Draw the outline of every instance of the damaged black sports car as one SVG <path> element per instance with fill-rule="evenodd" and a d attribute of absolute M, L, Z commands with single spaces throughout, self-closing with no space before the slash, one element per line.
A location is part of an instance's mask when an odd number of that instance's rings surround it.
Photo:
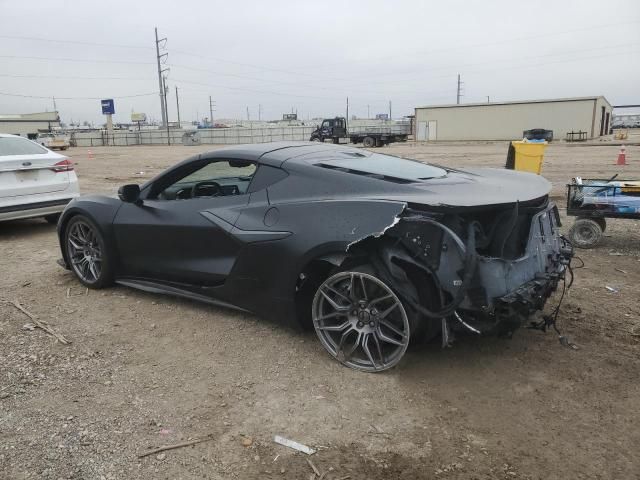
<path fill-rule="evenodd" d="M 103 288 L 114 282 L 152 292 L 165 293 L 232 307 L 279 320 L 288 320 L 312 326 L 329 355 L 350 367 L 366 371 L 382 371 L 399 363 L 411 341 L 442 335 L 445 340 L 458 328 L 480 333 L 510 333 L 541 307 L 563 279 L 571 258 L 571 247 L 560 234 L 558 209 L 549 199 L 550 184 L 541 176 L 498 169 L 455 169 L 339 145 L 289 142 L 236 146 L 196 155 L 174 166 L 142 185 L 125 185 L 119 189 L 119 198 L 86 195 L 70 203 L 57 223 L 63 264 L 88 288 Z"/>

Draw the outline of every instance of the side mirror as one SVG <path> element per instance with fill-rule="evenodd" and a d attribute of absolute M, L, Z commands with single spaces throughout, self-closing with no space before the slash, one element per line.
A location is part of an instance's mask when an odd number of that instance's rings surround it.
<path fill-rule="evenodd" d="M 124 202 L 129 203 L 135 203 L 139 200 L 140 192 L 140 188 L 138 184 L 129 184 L 121 186 L 118 190 L 118 195 L 120 199 Z"/>

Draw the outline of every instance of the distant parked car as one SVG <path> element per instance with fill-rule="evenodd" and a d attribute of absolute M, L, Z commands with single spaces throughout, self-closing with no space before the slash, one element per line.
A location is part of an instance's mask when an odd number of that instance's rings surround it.
<path fill-rule="evenodd" d="M 73 165 L 67 157 L 43 147 L 35 142 L 16 135 L 0 134 L 0 221 L 34 217 L 44 217 L 49 223 L 56 223 L 60 213 L 72 199 L 79 196 L 78 180 Z"/>
<path fill-rule="evenodd" d="M 43 146 L 51 150 L 56 149 L 67 150 L 70 145 L 69 138 L 64 135 L 57 135 L 53 133 L 39 133 L 36 141 Z"/>
<path fill-rule="evenodd" d="M 552 142 L 553 138 L 553 131 L 540 128 L 535 128 L 537 129 L 532 129 L 523 131 L 523 138 L 526 138 L 528 140 L 544 140 L 548 142 Z"/>

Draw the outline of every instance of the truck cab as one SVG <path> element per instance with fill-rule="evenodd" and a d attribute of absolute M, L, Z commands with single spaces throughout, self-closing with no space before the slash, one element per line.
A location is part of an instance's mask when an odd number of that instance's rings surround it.
<path fill-rule="evenodd" d="M 316 141 L 323 142 L 327 139 L 331 139 L 335 144 L 339 143 L 339 138 L 347 138 L 347 125 L 345 117 L 336 117 L 331 119 L 324 119 L 318 128 L 313 131 L 310 138 L 310 141 Z"/>

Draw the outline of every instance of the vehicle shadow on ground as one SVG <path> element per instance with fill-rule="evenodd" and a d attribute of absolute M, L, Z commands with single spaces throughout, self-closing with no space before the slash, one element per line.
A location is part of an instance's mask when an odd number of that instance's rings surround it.
<path fill-rule="evenodd" d="M 55 234 L 57 225 L 51 224 L 40 218 L 30 219 L 12 220 L 0 222 L 0 239 L 32 235 L 48 232 Z"/>
<path fill-rule="evenodd" d="M 143 300 L 149 303 L 154 302 L 169 304 L 176 308 L 184 307 L 194 310 L 205 317 L 223 315 L 228 317 L 237 322 L 258 323 L 269 326 L 292 335 L 296 340 L 303 339 L 309 334 L 316 336 L 312 330 L 306 330 L 293 319 L 289 320 L 283 319 L 281 320 L 263 317 L 257 314 L 217 304 L 204 302 L 174 295 L 151 292 L 140 290 L 126 286 L 116 284 L 105 291 L 111 291 L 133 296 L 140 300 Z"/>

